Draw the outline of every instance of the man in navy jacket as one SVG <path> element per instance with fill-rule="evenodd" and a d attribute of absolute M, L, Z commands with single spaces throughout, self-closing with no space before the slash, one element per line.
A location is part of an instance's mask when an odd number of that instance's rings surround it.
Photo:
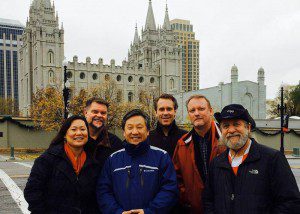
<path fill-rule="evenodd" d="M 285 156 L 278 151 L 262 145 L 256 142 L 251 136 L 250 130 L 255 128 L 255 122 L 246 109 L 241 104 L 231 104 L 224 107 L 221 113 L 215 113 L 215 118 L 220 124 L 222 135 L 222 140 L 228 148 L 227 151 L 215 158 L 210 165 L 209 178 L 206 184 L 203 198 L 205 211 L 206 214 L 233 214 L 237 213 L 250 214 L 276 214 L 282 213 L 295 214 L 300 212 L 300 194 L 295 179 Z"/>
<path fill-rule="evenodd" d="M 124 148 L 110 155 L 104 166 L 101 176 L 99 178 L 97 188 L 97 198 L 100 209 L 104 214 L 109 213 L 113 214 L 118 213 L 135 213 L 139 214 L 148 213 L 169 213 L 170 209 L 175 205 L 179 197 L 179 193 L 177 188 L 176 175 L 171 159 L 167 152 L 156 147 L 150 146 L 148 138 L 150 126 L 149 117 L 140 110 L 136 109 L 127 113 L 124 117 L 122 123 L 125 139 L 124 144 Z"/>

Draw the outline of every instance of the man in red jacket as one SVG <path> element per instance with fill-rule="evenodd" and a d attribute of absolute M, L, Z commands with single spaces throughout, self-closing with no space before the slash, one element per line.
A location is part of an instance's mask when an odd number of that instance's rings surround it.
<path fill-rule="evenodd" d="M 187 209 L 189 213 L 203 213 L 203 208 L 201 195 L 204 188 L 204 184 L 208 175 L 209 164 L 212 159 L 220 153 L 224 151 L 225 147 L 219 146 L 218 139 L 221 133 L 212 118 L 213 114 L 213 110 L 208 99 L 202 95 L 193 95 L 187 100 L 186 105 L 189 118 L 193 127 L 191 131 L 183 136 L 178 142 L 174 153 L 173 160 L 174 166 L 177 174 L 177 178 L 180 192 L 180 203 Z"/>

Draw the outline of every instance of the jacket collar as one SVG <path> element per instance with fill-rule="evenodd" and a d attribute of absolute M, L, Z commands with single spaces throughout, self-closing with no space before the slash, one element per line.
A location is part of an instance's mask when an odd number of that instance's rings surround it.
<path fill-rule="evenodd" d="M 259 160 L 261 156 L 258 144 L 255 140 L 254 138 L 250 138 L 252 142 L 251 145 L 249 152 L 249 154 L 245 160 L 244 162 L 253 162 Z"/>
<path fill-rule="evenodd" d="M 124 145 L 124 147 L 127 153 L 131 156 L 136 157 L 141 155 L 145 153 L 149 150 L 150 146 L 149 142 L 149 138 L 146 139 L 146 140 L 142 142 L 137 145 L 132 144 L 128 143 L 125 139 L 123 143 Z"/>
<path fill-rule="evenodd" d="M 102 146 L 111 148 L 111 144 L 109 138 L 109 133 L 106 126 L 102 126 L 99 132 L 100 132 L 96 140 L 92 139 L 97 142 L 97 146 Z"/>
<path fill-rule="evenodd" d="M 71 162 L 68 158 L 64 150 L 63 144 L 59 144 L 57 145 L 52 145 L 48 148 L 47 152 L 50 154 L 55 156 L 59 158 L 64 161 L 62 161 L 58 162 L 56 166 L 60 171 L 66 175 L 71 182 L 76 182 L 77 178 L 77 176 L 74 170 Z M 92 159 L 87 152 L 87 157 L 83 167 L 82 167 L 81 171 L 88 166 L 93 164 L 97 164 L 96 162 L 92 160 Z"/>
<path fill-rule="evenodd" d="M 169 128 L 168 135 L 170 135 L 179 129 L 178 128 L 178 127 L 175 120 L 174 120 L 168 128 Z M 163 126 L 158 122 L 157 121 L 156 127 L 156 131 L 164 135 L 163 128 Z"/>
<path fill-rule="evenodd" d="M 221 135 L 221 133 L 219 129 L 217 123 L 216 125 L 215 121 L 212 121 L 212 125 L 210 129 L 210 131 L 214 133 L 216 136 L 218 140 Z M 183 141 L 185 144 L 189 144 L 192 140 L 193 136 L 194 131 L 195 132 L 194 128 L 189 132 L 187 133 L 183 139 Z"/>
<path fill-rule="evenodd" d="M 244 162 L 244 163 L 253 162 L 259 160 L 261 156 L 258 146 L 257 142 L 252 138 L 250 138 L 252 141 L 248 156 L 247 157 Z M 221 154 L 218 158 L 219 158 L 219 161 L 216 162 L 216 166 L 219 167 L 227 168 L 231 169 L 231 166 L 229 162 L 228 157 L 229 150 L 227 147 L 227 150 Z"/>

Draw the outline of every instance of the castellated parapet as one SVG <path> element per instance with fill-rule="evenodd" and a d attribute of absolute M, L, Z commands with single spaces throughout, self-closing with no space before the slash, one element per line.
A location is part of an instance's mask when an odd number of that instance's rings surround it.
<path fill-rule="evenodd" d="M 122 91 L 122 96 L 123 100 L 128 101 L 128 93 L 137 91 L 140 89 L 149 89 L 158 90 L 160 77 L 158 72 L 154 71 L 146 73 L 144 69 L 136 67 L 128 67 L 128 62 L 124 60 L 121 65 L 123 66 L 115 65 L 115 59 L 110 60 L 110 64 L 103 64 L 103 59 L 101 58 L 98 59 L 98 63 L 91 63 L 91 58 L 89 57 L 86 58 L 86 62 L 78 62 L 78 57 L 74 56 L 72 61 L 69 61 L 67 66 L 68 74 L 68 79 L 72 85 L 76 86 L 74 93 L 77 94 L 83 89 L 88 90 L 98 87 L 105 81 L 112 80 L 116 83 L 118 88 Z"/>

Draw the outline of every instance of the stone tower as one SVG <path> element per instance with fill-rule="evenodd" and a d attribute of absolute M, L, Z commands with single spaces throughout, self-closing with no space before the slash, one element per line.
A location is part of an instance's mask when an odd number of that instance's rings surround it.
<path fill-rule="evenodd" d="M 265 79 L 265 73 L 263 68 L 261 66 L 258 71 L 258 80 L 257 78 L 258 86 L 258 102 L 259 107 L 258 110 L 259 110 L 258 114 L 258 118 L 265 118 L 266 114 L 266 101 L 265 103 L 266 97 L 266 87 L 264 83 Z"/>
<path fill-rule="evenodd" d="M 238 80 L 238 69 L 236 65 L 233 65 L 231 69 L 231 82 L 232 86 L 231 89 L 231 102 L 235 104 L 238 104 L 239 97 Z"/>
<path fill-rule="evenodd" d="M 19 91 L 20 94 L 19 99 L 20 111 L 25 116 L 29 116 L 29 108 L 32 102 L 31 95 L 39 88 L 43 88 L 49 86 L 49 85 L 59 87 L 62 85 L 61 78 L 62 80 L 62 67 L 61 65 L 64 58 L 64 32 L 63 27 L 59 28 L 59 20 L 58 15 L 55 11 L 54 1 L 52 5 L 50 0 L 33 0 L 29 12 L 29 19 L 27 19 L 26 26 L 22 38 L 23 44 L 19 51 L 20 56 Z"/>
<path fill-rule="evenodd" d="M 180 91 L 181 87 L 181 50 L 177 46 L 175 36 L 170 24 L 168 12 L 168 8 L 166 7 L 164 22 L 162 27 L 156 27 L 155 20 L 151 0 L 149 0 L 149 4 L 148 9 L 145 26 L 141 33 L 141 37 L 139 37 L 137 27 L 135 29 L 135 33 L 133 42 L 130 46 L 130 49 L 128 55 L 128 68 L 136 70 L 143 70 L 147 74 L 152 74 L 159 77 L 159 88 L 160 92 L 169 93 L 174 93 Z"/>

